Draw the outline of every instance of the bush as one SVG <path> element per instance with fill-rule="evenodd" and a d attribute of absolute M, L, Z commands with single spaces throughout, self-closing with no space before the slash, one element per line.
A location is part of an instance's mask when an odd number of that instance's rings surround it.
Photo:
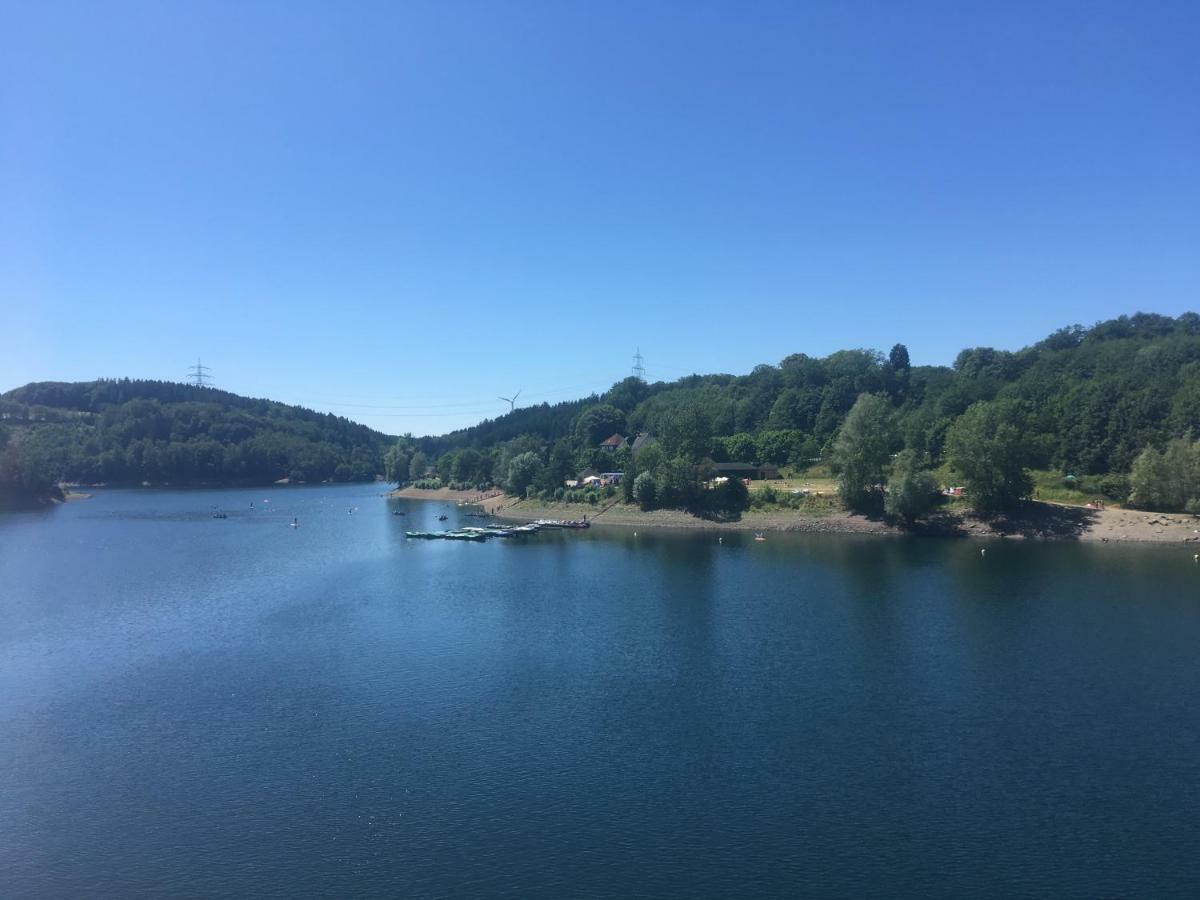
<path fill-rule="evenodd" d="M 748 508 L 750 501 L 750 492 L 742 480 L 735 477 L 730 477 L 715 487 L 706 492 L 705 505 L 708 511 L 722 516 L 735 517 Z"/>
<path fill-rule="evenodd" d="M 1186 508 L 1189 501 L 1200 497 L 1200 442 L 1193 444 L 1183 437 L 1169 441 L 1164 454 L 1150 447 L 1141 453 L 1134 462 L 1130 477 L 1132 489 L 1131 502 L 1143 508 L 1167 511 L 1178 511 Z"/>
<path fill-rule="evenodd" d="M 1098 481 L 1099 492 L 1108 499 L 1117 502 L 1124 502 L 1128 497 L 1131 489 L 1128 476 L 1114 474 L 1100 477 Z"/>
<path fill-rule="evenodd" d="M 633 483 L 633 497 L 643 510 L 654 509 L 657 499 L 657 484 L 652 472 L 644 471 L 637 476 Z"/>
<path fill-rule="evenodd" d="M 884 503 L 885 513 L 908 523 L 912 523 L 933 509 L 939 498 L 937 482 L 931 472 L 922 468 L 917 454 L 911 450 L 906 450 L 899 454 L 893 466 Z"/>

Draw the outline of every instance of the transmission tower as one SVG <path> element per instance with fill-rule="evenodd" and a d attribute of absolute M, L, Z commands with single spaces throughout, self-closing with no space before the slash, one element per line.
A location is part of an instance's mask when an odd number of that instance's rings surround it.
<path fill-rule="evenodd" d="M 632 372 L 634 377 L 645 382 L 645 374 L 644 359 L 640 351 L 640 346 L 632 359 L 634 363 Z"/>
<path fill-rule="evenodd" d="M 201 363 L 199 357 L 197 363 L 193 366 L 189 368 L 188 377 L 193 385 L 199 387 L 205 387 L 207 383 L 212 381 L 212 376 L 208 373 L 212 370 Z"/>

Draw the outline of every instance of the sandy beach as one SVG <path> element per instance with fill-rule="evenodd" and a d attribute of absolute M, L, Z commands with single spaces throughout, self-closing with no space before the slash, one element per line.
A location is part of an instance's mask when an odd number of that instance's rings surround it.
<path fill-rule="evenodd" d="M 477 504 L 485 511 L 513 521 L 531 521 L 543 518 L 587 519 L 598 527 L 641 528 L 675 528 L 720 530 L 897 535 L 914 533 L 941 536 L 987 538 L 1021 538 L 1109 542 L 1200 543 L 1200 518 L 1185 514 L 1164 514 L 1125 509 L 1099 509 L 1038 502 L 1028 502 L 1020 515 L 988 521 L 975 518 L 967 511 L 944 512 L 916 529 L 907 530 L 874 518 L 837 511 L 822 515 L 803 514 L 792 510 L 748 511 L 736 522 L 718 522 L 698 518 L 680 510 L 643 511 L 634 505 L 610 502 L 606 505 L 548 503 L 512 498 L 499 492 L 483 498 L 480 492 L 404 488 L 387 496 Z"/>

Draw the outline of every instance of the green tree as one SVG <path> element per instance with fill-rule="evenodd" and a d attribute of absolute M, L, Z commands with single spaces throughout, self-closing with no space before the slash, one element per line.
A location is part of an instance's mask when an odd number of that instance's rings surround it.
<path fill-rule="evenodd" d="M 506 489 L 512 496 L 524 496 L 527 487 L 531 485 L 542 469 L 542 463 L 539 456 L 535 453 L 527 451 L 514 457 L 509 464 L 506 482 Z"/>
<path fill-rule="evenodd" d="M 540 471 L 536 478 L 535 484 L 540 491 L 552 493 L 557 490 L 563 488 L 565 481 L 572 478 L 575 471 L 574 460 L 569 441 L 563 438 L 555 443 L 550 452 L 548 464 Z"/>
<path fill-rule="evenodd" d="M 1130 478 L 1131 490 L 1130 501 L 1132 505 L 1145 509 L 1158 510 L 1168 509 L 1170 505 L 1168 484 L 1169 474 L 1163 454 L 1152 447 L 1147 447 L 1135 460 L 1131 469 Z"/>
<path fill-rule="evenodd" d="M 624 413 L 616 407 L 608 404 L 598 404 L 583 411 L 575 422 L 574 429 L 576 440 L 581 447 L 595 448 L 603 441 L 615 433 L 625 434 L 626 426 L 626 418 Z"/>
<path fill-rule="evenodd" d="M 654 474 L 649 471 L 643 471 L 632 481 L 632 499 L 639 503 L 643 510 L 649 510 L 655 508 L 657 497 L 657 486 Z"/>
<path fill-rule="evenodd" d="M 399 441 L 387 450 L 384 456 L 384 473 L 387 481 L 398 484 L 408 480 L 409 476 L 410 457 L 407 446 Z"/>
<path fill-rule="evenodd" d="M 635 376 L 630 376 L 614 384 L 603 398 L 604 403 L 614 406 L 626 413 L 632 412 L 649 394 L 649 389 L 645 382 Z"/>
<path fill-rule="evenodd" d="M 730 462 L 759 463 L 758 446 L 754 435 L 743 432 L 722 439 L 725 446 L 726 454 Z"/>
<path fill-rule="evenodd" d="M 749 490 L 741 478 L 731 476 L 721 483 L 716 485 L 705 492 L 705 501 L 709 512 L 725 517 L 737 517 L 748 508 L 750 501 Z"/>
<path fill-rule="evenodd" d="M 938 502 L 938 485 L 932 473 L 922 465 L 922 460 L 914 450 L 909 449 L 900 452 L 893 463 L 884 502 L 884 509 L 888 515 L 910 524 L 930 512 Z"/>
<path fill-rule="evenodd" d="M 448 483 L 453 480 L 453 473 L 455 469 L 459 451 L 455 450 L 443 454 L 439 457 L 435 465 L 438 477 L 444 484 Z"/>
<path fill-rule="evenodd" d="M 460 450 L 455 460 L 452 471 L 452 476 L 455 481 L 475 483 L 483 480 L 482 473 L 484 457 L 477 449 L 469 447 Z"/>
<path fill-rule="evenodd" d="M 417 450 L 411 457 L 409 467 L 409 477 L 411 481 L 416 481 L 424 477 L 428 468 L 428 458 L 423 451 Z"/>
<path fill-rule="evenodd" d="M 665 454 L 670 457 L 680 457 L 689 462 L 696 463 L 710 455 L 712 442 L 712 421 L 706 410 L 699 403 L 687 403 L 672 410 L 664 417 L 659 438 Z"/>
<path fill-rule="evenodd" d="M 623 498 L 625 502 L 633 502 L 636 498 L 634 492 L 634 486 L 638 475 L 644 472 L 649 472 L 652 476 L 663 460 L 663 456 L 660 445 L 656 442 L 652 442 L 633 455 L 630 464 L 626 469 L 622 485 Z"/>
<path fill-rule="evenodd" d="M 794 430 L 772 430 L 760 432 L 757 443 L 757 461 L 771 463 L 779 465 L 789 462 L 796 454 L 804 440 L 804 436 L 801 432 Z"/>
<path fill-rule="evenodd" d="M 656 471 L 657 494 L 659 505 L 668 508 L 694 508 L 700 489 L 696 472 L 696 465 L 683 456 L 678 456 L 661 464 Z"/>
<path fill-rule="evenodd" d="M 950 427 L 946 442 L 949 462 L 963 477 L 971 504 L 980 514 L 990 514 L 1010 508 L 1032 491 L 1032 481 L 1025 467 L 1026 449 L 1022 433 L 1020 412 L 1012 403 L 996 401 L 975 403 Z"/>
<path fill-rule="evenodd" d="M 1145 509 L 1168 511 L 1179 511 L 1185 509 L 1190 501 L 1200 496 L 1200 442 L 1193 444 L 1186 439 L 1177 438 L 1169 441 L 1165 453 L 1148 446 L 1135 460 L 1130 473 L 1131 495 L 1129 500 L 1132 504 Z"/>
<path fill-rule="evenodd" d="M 851 510 L 867 510 L 878 502 L 877 486 L 884 482 L 884 468 L 890 457 L 892 447 L 896 440 L 896 431 L 893 410 L 886 396 L 878 394 L 861 394 L 851 408 L 834 444 L 834 463 L 839 471 L 838 490 L 843 503 Z"/>

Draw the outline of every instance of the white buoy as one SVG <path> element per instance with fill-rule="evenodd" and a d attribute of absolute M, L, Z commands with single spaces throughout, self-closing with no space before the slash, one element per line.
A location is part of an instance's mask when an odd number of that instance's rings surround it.
<path fill-rule="evenodd" d="M 986 548 L 981 548 L 981 556 L 985 556 L 986 554 Z"/>

